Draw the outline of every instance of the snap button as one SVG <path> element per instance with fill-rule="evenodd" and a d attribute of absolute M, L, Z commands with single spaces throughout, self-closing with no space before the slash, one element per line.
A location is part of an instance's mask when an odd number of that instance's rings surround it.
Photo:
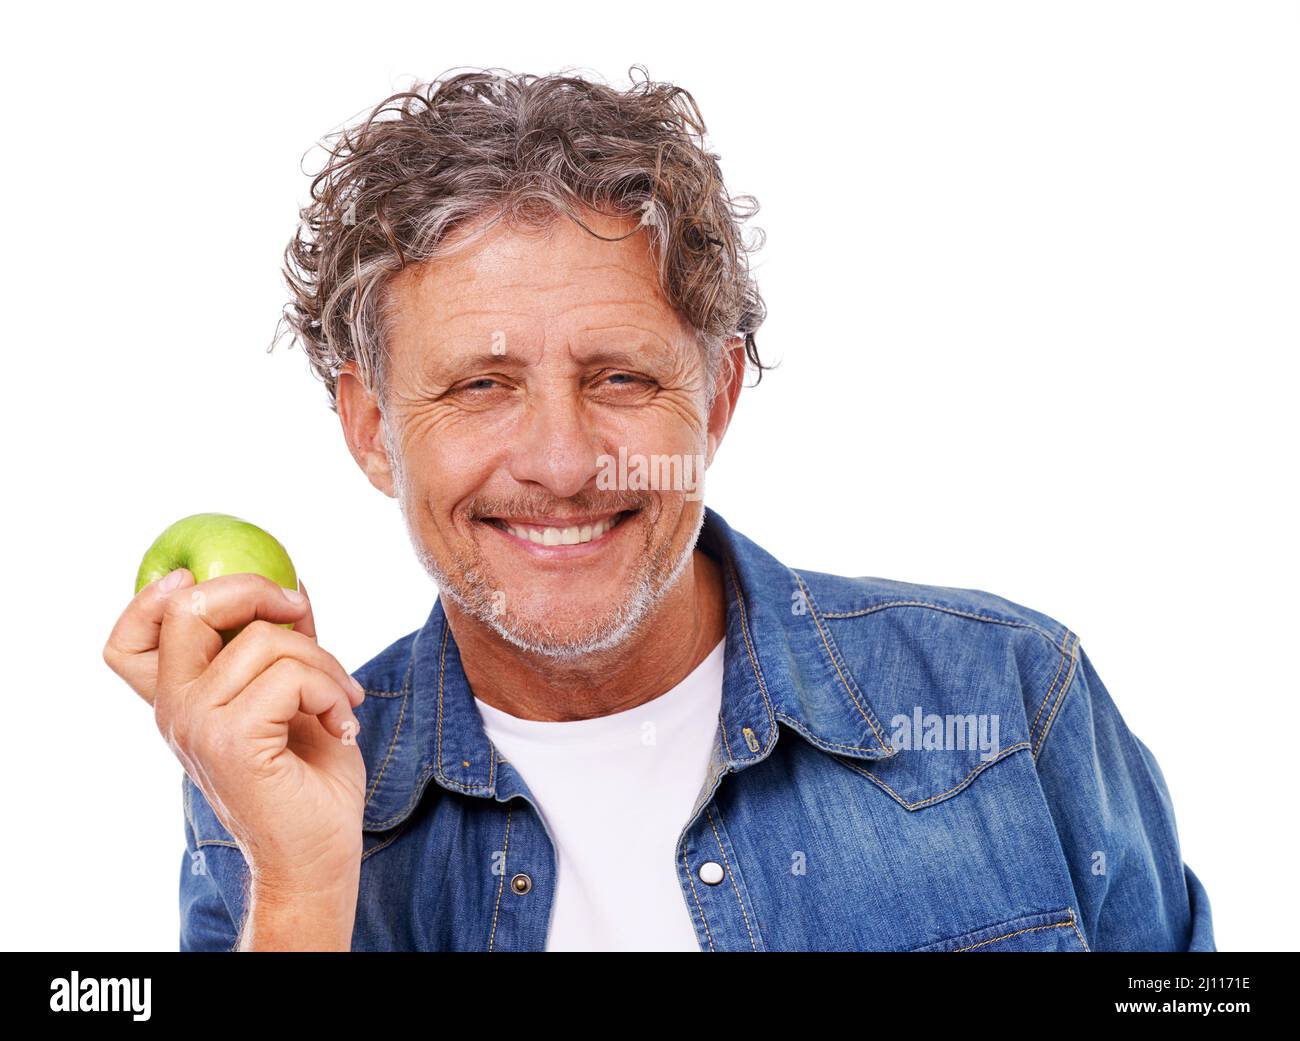
<path fill-rule="evenodd" d="M 532 887 L 532 882 L 530 876 L 524 873 L 519 873 L 514 876 L 511 881 L 511 888 L 518 894 L 523 895 L 528 893 Z"/>
<path fill-rule="evenodd" d="M 698 874 L 700 879 L 706 884 L 711 885 L 717 885 L 724 879 L 724 871 L 722 866 L 715 862 L 710 861 L 704 863 L 700 866 Z"/>

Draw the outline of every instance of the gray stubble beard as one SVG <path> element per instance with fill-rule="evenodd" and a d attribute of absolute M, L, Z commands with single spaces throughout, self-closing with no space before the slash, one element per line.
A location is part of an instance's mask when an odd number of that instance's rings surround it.
<path fill-rule="evenodd" d="M 458 582 L 439 565 L 420 538 L 408 501 L 409 489 L 402 466 L 400 452 L 395 448 L 386 417 L 383 422 L 384 439 L 401 514 L 416 558 L 441 592 L 465 612 L 519 650 L 559 662 L 570 662 L 617 647 L 632 636 L 678 582 L 692 558 L 705 516 L 701 508 L 691 536 L 674 560 L 663 547 L 645 554 L 631 593 L 615 611 L 586 634 L 565 640 L 556 640 L 540 622 L 508 625 L 508 611 L 499 610 L 501 589 L 485 577 L 477 557 L 458 556 L 455 564 L 464 581 Z"/>

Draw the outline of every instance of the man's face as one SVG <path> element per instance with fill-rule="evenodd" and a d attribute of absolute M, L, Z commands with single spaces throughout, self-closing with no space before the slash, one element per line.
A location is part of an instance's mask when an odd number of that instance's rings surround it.
<path fill-rule="evenodd" d="M 702 519 L 702 466 L 725 426 L 726 405 L 711 412 L 706 364 L 699 343 L 659 290 L 654 263 L 644 231 L 615 242 L 601 240 L 564 218 L 542 231 L 497 226 L 462 252 L 403 271 L 390 285 L 389 359 L 385 432 L 393 469 L 391 494 L 397 495 L 416 551 L 439 585 L 460 607 L 520 647 L 556 657 L 569 657 L 614 645 L 628 635 L 668 590 L 689 560 Z M 586 223 L 604 236 L 624 234 L 635 224 L 591 214 Z M 680 480 L 635 479 L 637 460 L 654 458 L 661 479 L 676 465 Z"/>

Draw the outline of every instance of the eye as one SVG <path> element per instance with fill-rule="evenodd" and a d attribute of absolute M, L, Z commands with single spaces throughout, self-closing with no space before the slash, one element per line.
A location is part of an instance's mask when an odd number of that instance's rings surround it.
<path fill-rule="evenodd" d="M 614 387 L 623 388 L 627 387 L 642 388 L 647 388 L 654 385 L 654 381 L 642 376 L 626 372 L 610 372 L 597 378 L 596 383 L 598 387 Z"/>
<path fill-rule="evenodd" d="M 462 409 L 485 409 L 494 408 L 508 400 L 513 386 L 509 379 L 498 376 L 483 375 L 468 378 L 450 387 L 439 396 L 443 400 Z"/>
<path fill-rule="evenodd" d="M 496 389 L 502 386 L 499 381 L 491 377 L 479 377 L 467 381 L 454 388 L 455 391 L 488 391 Z"/>

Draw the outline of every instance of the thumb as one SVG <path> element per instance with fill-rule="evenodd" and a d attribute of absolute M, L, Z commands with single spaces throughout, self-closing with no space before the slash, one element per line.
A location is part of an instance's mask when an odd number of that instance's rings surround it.
<path fill-rule="evenodd" d="M 305 584 L 299 579 L 298 590 L 307 600 L 307 610 L 303 617 L 294 623 L 293 629 L 316 640 L 317 636 L 312 604 Z"/>
<path fill-rule="evenodd" d="M 183 567 L 161 577 L 145 586 L 130 602 L 117 621 L 104 648 L 104 657 L 110 668 L 120 676 L 147 702 L 153 703 L 157 676 L 157 655 L 167 598 L 170 593 L 195 584 L 194 576 Z"/>
<path fill-rule="evenodd" d="M 109 644 L 123 655 L 130 656 L 157 650 L 167 597 L 169 593 L 195 584 L 194 576 L 187 569 L 179 568 L 149 583 L 135 595 L 119 619 L 109 639 Z"/>

